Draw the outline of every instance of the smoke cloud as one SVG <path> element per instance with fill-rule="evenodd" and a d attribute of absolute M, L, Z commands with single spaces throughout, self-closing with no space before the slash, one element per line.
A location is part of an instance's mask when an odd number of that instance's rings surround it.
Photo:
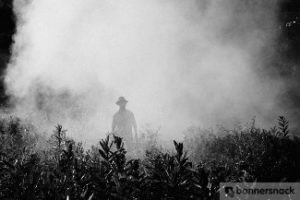
<path fill-rule="evenodd" d="M 282 111 L 277 106 L 280 93 L 284 86 L 282 82 L 267 76 L 264 67 L 272 57 L 272 53 L 277 37 L 277 11 L 278 1 L 258 0 L 193 0 L 187 1 L 175 0 L 43 0 L 15 0 L 14 4 L 17 17 L 17 31 L 14 37 L 13 55 L 5 77 L 7 91 L 15 105 L 14 112 L 19 116 L 30 121 L 43 130 L 52 130 L 56 123 L 62 123 L 72 137 L 92 144 L 110 130 L 112 115 L 117 109 L 115 102 L 119 96 L 124 96 L 129 100 L 128 107 L 135 115 L 140 131 L 147 127 L 160 129 L 161 136 L 165 138 L 179 138 L 183 130 L 192 125 L 207 127 L 219 124 L 230 124 L 238 122 L 248 121 L 254 116 L 264 125 L 269 125 Z"/>

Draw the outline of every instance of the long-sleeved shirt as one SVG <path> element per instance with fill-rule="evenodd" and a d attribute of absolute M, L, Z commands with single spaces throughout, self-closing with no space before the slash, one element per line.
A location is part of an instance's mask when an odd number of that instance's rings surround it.
<path fill-rule="evenodd" d="M 126 109 L 124 110 L 120 110 L 114 114 L 113 118 L 112 127 L 112 132 L 118 136 L 124 138 L 125 141 L 132 141 L 133 138 L 132 129 L 134 129 L 136 135 L 137 133 L 137 127 L 135 118 L 133 113 L 130 111 Z"/>

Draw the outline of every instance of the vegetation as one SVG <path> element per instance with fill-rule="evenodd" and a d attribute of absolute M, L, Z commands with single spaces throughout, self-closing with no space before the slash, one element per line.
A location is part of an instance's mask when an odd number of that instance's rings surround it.
<path fill-rule="evenodd" d="M 151 137 L 151 143 L 144 152 L 143 158 L 135 159 L 129 159 L 121 137 L 113 136 L 108 136 L 85 152 L 81 144 L 67 137 L 67 133 L 59 124 L 50 138 L 45 140 L 38 135 L 34 134 L 33 127 L 22 124 L 20 120 L 13 118 L 0 120 L 0 199 L 79 199 L 83 200 L 102 199 L 119 200 L 136 199 L 218 199 L 219 182 L 228 181 L 262 181 L 266 182 L 279 181 L 291 182 L 300 180 L 299 170 L 300 166 L 300 141 L 298 137 L 291 138 L 288 127 L 288 121 L 283 117 L 279 117 L 278 126 L 268 130 L 256 129 L 254 121 L 250 128 L 239 128 L 230 131 L 225 129 L 216 134 L 211 131 L 206 131 L 196 128 L 191 128 L 183 143 L 174 141 L 174 152 L 166 152 L 157 146 L 155 139 Z M 184 150 L 184 143 L 188 148 Z"/>

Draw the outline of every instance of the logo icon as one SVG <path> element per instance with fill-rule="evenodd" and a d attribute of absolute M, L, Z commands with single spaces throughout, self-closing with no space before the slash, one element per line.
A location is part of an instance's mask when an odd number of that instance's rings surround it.
<path fill-rule="evenodd" d="M 229 186 L 226 186 L 224 190 L 225 190 L 225 195 L 226 197 L 230 197 L 233 198 L 234 196 L 234 192 L 233 187 Z"/>

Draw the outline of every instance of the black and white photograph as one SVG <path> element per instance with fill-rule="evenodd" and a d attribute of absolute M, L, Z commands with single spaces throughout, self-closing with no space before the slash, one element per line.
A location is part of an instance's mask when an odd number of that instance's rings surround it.
<path fill-rule="evenodd" d="M 0 0 L 0 200 L 300 200 L 300 0 Z"/>

